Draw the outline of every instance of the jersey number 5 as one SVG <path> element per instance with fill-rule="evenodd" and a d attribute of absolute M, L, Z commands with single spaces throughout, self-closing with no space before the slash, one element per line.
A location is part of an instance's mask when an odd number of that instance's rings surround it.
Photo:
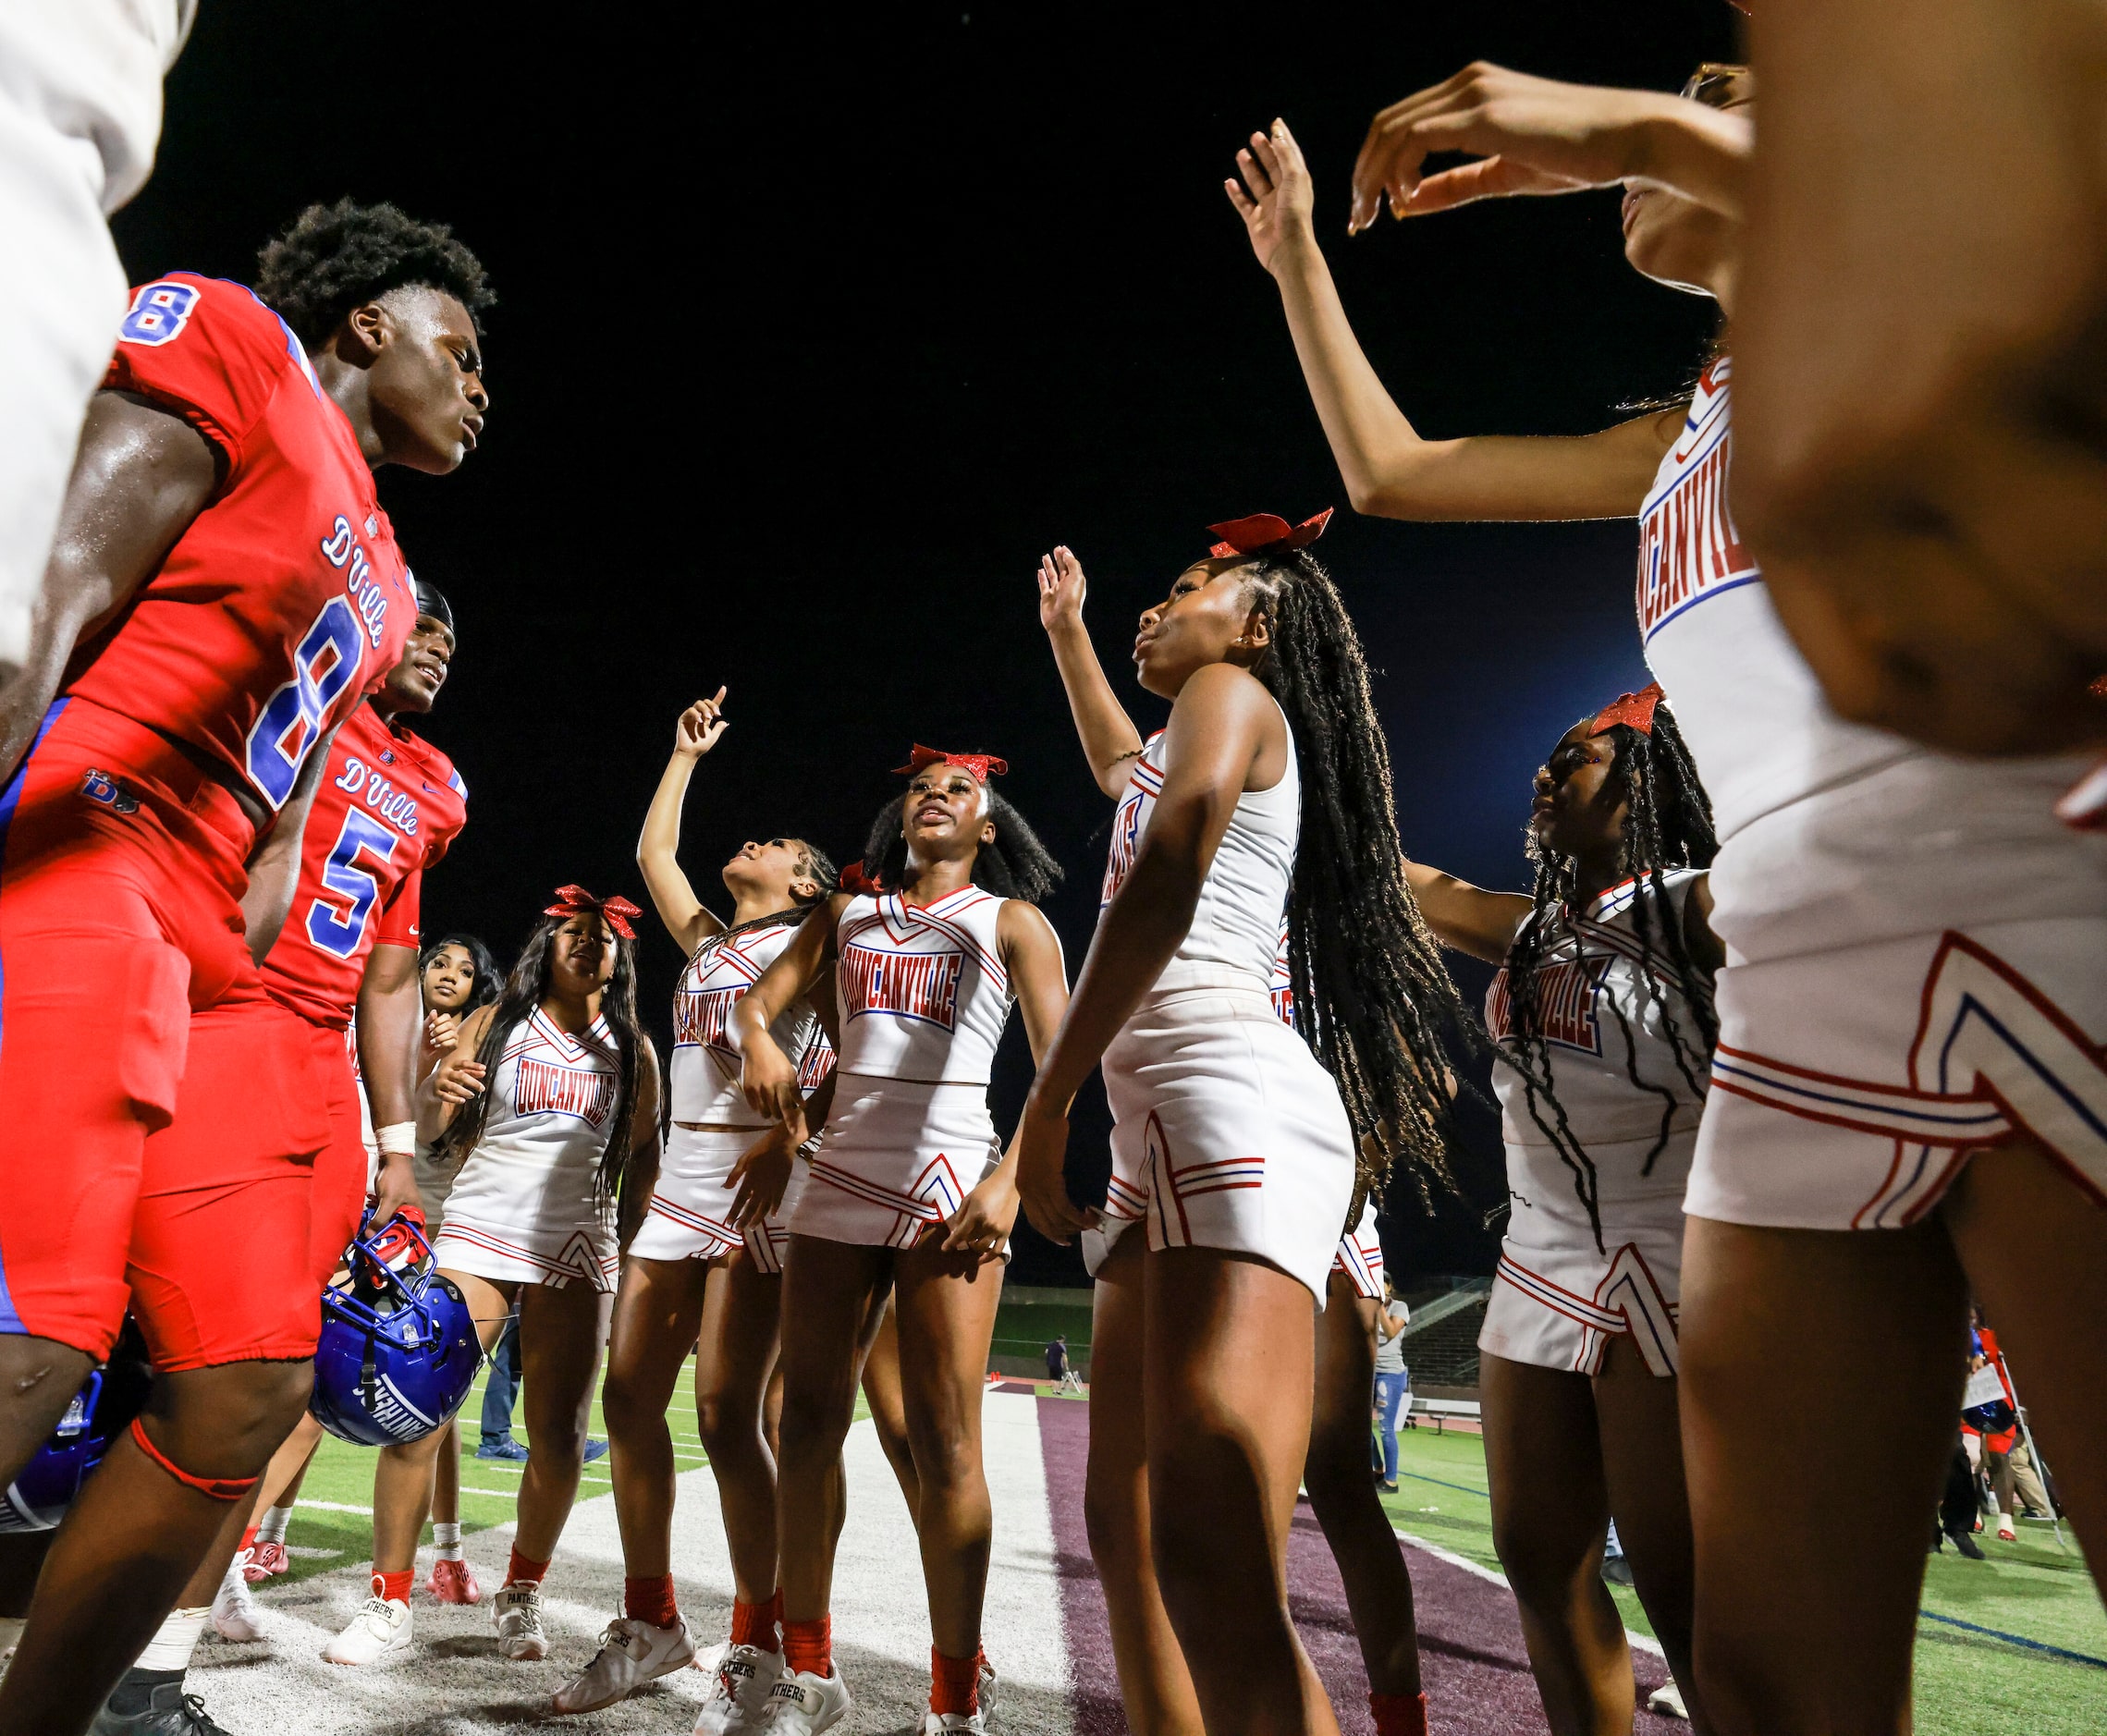
<path fill-rule="evenodd" d="M 293 657 L 293 679 L 279 688 L 268 700 L 248 739 L 245 757 L 250 776 L 276 811 L 286 801 L 329 710 L 360 666 L 363 639 L 357 617 L 347 597 L 331 596 L 300 642 Z"/>
<path fill-rule="evenodd" d="M 341 830 L 320 874 L 325 889 L 347 900 L 342 911 L 319 897 L 312 902 L 305 923 L 308 937 L 320 949 L 342 960 L 357 953 L 380 889 L 374 874 L 358 862 L 362 851 L 385 862 L 390 861 L 399 841 L 396 834 L 355 807 L 347 813 Z"/>

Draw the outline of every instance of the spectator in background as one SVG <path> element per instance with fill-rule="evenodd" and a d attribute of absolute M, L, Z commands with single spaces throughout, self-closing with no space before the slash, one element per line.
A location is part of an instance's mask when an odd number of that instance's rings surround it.
<path fill-rule="evenodd" d="M 2018 1424 L 2015 1394 L 2000 1354 L 1994 1332 L 1983 1322 L 1979 1309 L 1971 1309 L 1970 1375 L 1994 1369 L 2003 1396 L 1962 1411 L 1962 1439 L 1973 1472 L 1988 1473 L 1998 1510 L 1997 1534 L 2002 1541 L 2015 1541 L 2016 1502 L 2011 1456 L 2017 1440 Z"/>
<path fill-rule="evenodd" d="M 1065 1334 L 1058 1336 L 1044 1348 L 1048 1379 L 1057 1383 L 1065 1388 L 1076 1384 L 1069 1361 Z"/>
<path fill-rule="evenodd" d="M 2028 1442 L 2023 1436 L 2007 1455 L 2015 1487 L 2029 1516 L 2040 1519 L 2054 1520 L 2056 1514 L 2052 1497 L 2034 1464 Z"/>
<path fill-rule="evenodd" d="M 521 1374 L 518 1337 L 518 1298 L 488 1357 L 485 1390 L 481 1410 L 478 1459 L 525 1461 L 528 1451 L 512 1438 L 511 1426 Z"/>
<path fill-rule="evenodd" d="M 1384 1462 L 1378 1481 L 1384 1493 L 1398 1492 L 1399 1455 L 1397 1434 L 1399 1414 L 1410 1399 L 1409 1374 L 1403 1359 L 1403 1338 L 1409 1321 L 1409 1310 L 1395 1298 L 1394 1289 L 1386 1273 L 1384 1285 L 1385 1300 L 1376 1322 L 1375 1392 L 1378 1425 Z"/>

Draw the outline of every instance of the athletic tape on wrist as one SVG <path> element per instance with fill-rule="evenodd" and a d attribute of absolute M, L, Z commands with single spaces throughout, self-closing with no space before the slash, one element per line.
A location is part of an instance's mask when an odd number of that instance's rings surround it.
<path fill-rule="evenodd" d="M 135 1417 L 130 1425 L 130 1433 L 136 1444 L 146 1456 L 175 1480 L 216 1500 L 231 1503 L 240 1499 L 254 1489 L 260 1477 L 234 1478 L 202 1478 L 187 1472 L 176 1464 L 153 1444 L 143 1429 L 141 1419 Z"/>
<path fill-rule="evenodd" d="M 379 1151 L 383 1155 L 402 1156 L 415 1156 L 416 1130 L 414 1121 L 390 1124 L 376 1129 L 376 1140 Z"/>

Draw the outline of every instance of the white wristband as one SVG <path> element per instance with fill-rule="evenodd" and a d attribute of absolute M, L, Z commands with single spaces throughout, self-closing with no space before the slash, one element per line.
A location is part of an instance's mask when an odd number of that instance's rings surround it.
<path fill-rule="evenodd" d="M 416 1142 L 416 1128 L 414 1121 L 391 1124 L 376 1129 L 376 1141 L 380 1153 L 385 1156 L 414 1156 Z"/>

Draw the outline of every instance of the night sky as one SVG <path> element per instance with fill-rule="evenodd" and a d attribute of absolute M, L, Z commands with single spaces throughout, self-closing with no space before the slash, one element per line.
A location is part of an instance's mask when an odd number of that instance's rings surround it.
<path fill-rule="evenodd" d="M 508 960 L 559 881 L 643 898 L 633 841 L 682 705 L 727 682 L 733 727 L 692 785 L 683 859 L 704 900 L 728 908 L 713 870 L 745 838 L 797 831 L 852 858 L 913 740 L 1008 756 L 1006 789 L 1069 871 L 1048 910 L 1079 966 L 1094 917 L 1109 807 L 1086 770 L 1035 612 L 1038 554 L 1064 541 L 1084 560 L 1099 650 L 1145 730 L 1163 717 L 1123 661 L 1133 619 L 1227 517 L 1345 505 L 1278 306 L 1219 186 L 1244 135 L 1282 114 L 1318 177 L 1318 224 L 1349 311 L 1378 371 L 1423 434 L 1585 432 L 1688 381 L 1713 327 L 1711 304 L 1645 283 L 1621 259 L 1615 193 L 1493 204 L 1344 238 L 1346 174 L 1373 112 L 1478 57 L 1571 79 L 1669 88 L 1734 44 L 1725 0 L 1273 8 L 1115 6 L 823 8 L 578 7 L 207 0 L 170 86 L 159 168 L 114 228 L 135 283 L 179 267 L 248 280 L 257 247 L 307 202 L 351 194 L 449 222 L 487 264 L 500 299 L 486 325 L 492 412 L 483 446 L 453 478 L 383 471 L 379 488 L 415 569 L 451 595 L 461 635 L 453 676 L 424 731 L 455 757 L 471 789 L 470 827 L 425 888 L 425 933 L 472 929 Z M 1634 525 L 1404 526 L 1341 513 L 1319 549 L 1359 619 L 1395 760 L 1400 830 L 1414 856 L 1486 884 L 1524 888 L 1528 776 L 1572 720 L 1645 679 L 1631 615 Z M 1400 1185 L 1383 1239 L 1402 1278 L 1492 1269 L 1483 1212 L 1501 1195 L 1496 1120 L 1477 1109 L 1460 1167 L 1472 1197 L 1427 1212 Z M 1077 1106 L 1070 1162 L 1079 1197 L 1102 1193 L 1106 1117 L 1096 1089 Z M 663 1047 L 679 953 L 653 922 L 641 946 L 646 1012 Z M 1018 1282 L 1081 1281 L 1081 1263 L 1018 1222 Z M 1007 1133 L 1029 1075 L 1014 1021 L 994 1100 Z"/>

